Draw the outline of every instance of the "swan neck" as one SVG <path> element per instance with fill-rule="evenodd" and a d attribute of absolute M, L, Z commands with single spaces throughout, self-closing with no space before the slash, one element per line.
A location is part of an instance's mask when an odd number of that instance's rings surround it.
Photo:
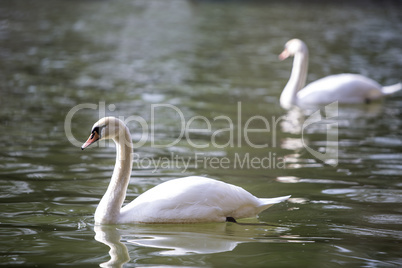
<path fill-rule="evenodd" d="M 289 109 L 293 105 L 297 105 L 297 92 L 302 89 L 305 85 L 307 76 L 308 66 L 308 52 L 307 48 L 302 51 L 295 54 L 291 73 L 290 78 L 283 91 L 280 98 L 280 102 L 282 107 Z"/>
<path fill-rule="evenodd" d="M 98 224 L 117 224 L 120 214 L 120 210 L 126 196 L 126 193 L 131 174 L 132 167 L 133 147 L 130 134 L 128 129 L 126 126 L 113 140 L 116 145 L 116 161 L 112 177 L 106 192 L 100 202 L 95 213 L 95 222 Z"/>

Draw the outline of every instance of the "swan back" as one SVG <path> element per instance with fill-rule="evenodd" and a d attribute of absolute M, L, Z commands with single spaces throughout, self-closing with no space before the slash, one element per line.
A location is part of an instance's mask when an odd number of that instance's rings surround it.
<path fill-rule="evenodd" d="M 224 222 L 226 217 L 241 218 L 254 217 L 262 211 L 273 205 L 289 198 L 289 196 L 280 198 L 264 199 L 259 199 L 240 187 L 205 177 L 195 176 L 190 176 L 165 182 L 147 191 L 121 209 L 121 223 L 132 222 L 142 222 L 153 223 L 157 222 L 170 223 L 213 222 Z"/>
<path fill-rule="evenodd" d="M 297 95 L 298 99 L 300 105 L 307 104 L 324 104 L 338 101 L 342 103 L 363 103 L 371 100 L 380 99 L 383 95 L 382 91 L 382 86 L 375 81 L 361 75 L 353 74 L 338 74 L 325 77 L 315 81 L 306 86 L 303 90 L 299 91 Z"/>

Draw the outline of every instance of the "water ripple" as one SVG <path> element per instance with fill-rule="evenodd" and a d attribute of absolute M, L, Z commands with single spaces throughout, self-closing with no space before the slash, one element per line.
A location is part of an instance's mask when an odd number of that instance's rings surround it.
<path fill-rule="evenodd" d="M 356 188 L 347 188 L 327 189 L 322 191 L 323 194 L 334 195 L 342 195 L 354 200 L 362 202 L 373 203 L 402 203 L 402 190 L 384 189 L 375 189 L 360 187 Z"/>

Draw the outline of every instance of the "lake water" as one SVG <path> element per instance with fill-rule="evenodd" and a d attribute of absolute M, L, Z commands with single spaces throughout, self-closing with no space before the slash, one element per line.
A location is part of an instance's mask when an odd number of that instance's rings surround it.
<path fill-rule="evenodd" d="M 72 267 L 135 267 L 139 266 L 184 267 L 402 267 L 402 91 L 381 102 L 365 105 L 335 107 L 335 117 L 321 110 L 321 121 L 306 126 L 305 122 L 313 113 L 287 112 L 279 107 L 279 96 L 289 77 L 292 64 L 290 59 L 280 62 L 277 57 L 286 41 L 296 37 L 304 40 L 310 48 L 309 81 L 340 72 L 361 73 L 387 86 L 402 81 L 402 3 L 398 1 L 277 1 L 158 1 L 151 0 L 82 1 L 2 1 L 0 8 L 0 139 L 3 145 L 0 154 L 0 263 L 5 266 Z M 273 197 L 291 194 L 292 198 L 261 213 L 258 219 L 245 219 L 241 222 L 265 223 L 269 225 L 240 225 L 229 223 L 178 225 L 144 225 L 94 226 L 93 213 L 108 184 L 114 167 L 115 148 L 106 143 L 81 151 L 79 147 L 88 137 L 93 123 L 106 114 L 120 117 L 128 123 L 136 147 L 133 172 L 127 195 L 128 202 L 149 188 L 176 177 L 203 175 L 240 186 L 259 197 Z"/>

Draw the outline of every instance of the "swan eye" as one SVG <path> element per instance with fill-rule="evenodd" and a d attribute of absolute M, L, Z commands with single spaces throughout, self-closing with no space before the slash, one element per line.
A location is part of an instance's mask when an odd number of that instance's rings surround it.
<path fill-rule="evenodd" d="M 93 131 L 90 137 L 91 140 L 94 139 L 95 134 L 97 134 L 97 132 L 95 131 Z"/>
<path fill-rule="evenodd" d="M 106 127 L 106 125 L 102 125 L 104 126 L 98 126 L 94 127 L 92 131 L 92 135 L 91 138 L 93 138 L 95 134 L 96 133 L 99 137 L 100 139 L 102 135 L 101 136 L 102 129 Z"/>
<path fill-rule="evenodd" d="M 98 134 L 100 137 L 100 127 L 98 126 L 96 127 L 94 127 L 92 131 L 92 135 L 91 138 L 93 138 L 95 134 Z"/>

